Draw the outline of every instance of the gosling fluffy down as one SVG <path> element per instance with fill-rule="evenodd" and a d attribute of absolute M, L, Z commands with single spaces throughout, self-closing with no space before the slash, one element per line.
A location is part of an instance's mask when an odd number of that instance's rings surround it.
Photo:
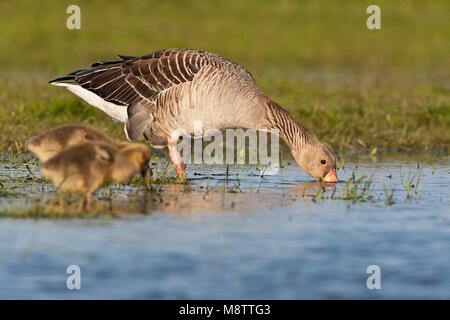
<path fill-rule="evenodd" d="M 82 124 L 67 124 L 55 127 L 54 127 L 39 135 L 34 136 L 28 139 L 26 143 L 28 150 L 29 150 L 37 155 L 42 162 L 47 160 L 65 148 L 85 142 L 92 141 L 100 141 L 115 144 L 118 148 L 129 143 L 118 143 L 97 129 L 88 125 Z"/>
<path fill-rule="evenodd" d="M 50 180 L 59 188 L 64 191 L 73 192 L 85 195 L 85 204 L 90 205 L 92 193 L 104 185 L 111 182 L 118 183 L 126 182 L 136 174 L 145 170 L 148 166 L 150 158 L 150 150 L 145 144 L 129 143 L 126 147 L 119 149 L 114 145 L 109 143 L 94 141 L 71 146 L 61 151 L 41 164 L 41 171 L 42 175 Z"/>

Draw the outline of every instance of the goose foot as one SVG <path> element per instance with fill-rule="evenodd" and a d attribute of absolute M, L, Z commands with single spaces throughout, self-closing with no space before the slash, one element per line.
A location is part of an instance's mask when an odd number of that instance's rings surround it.
<path fill-rule="evenodd" d="M 175 170 L 178 177 L 179 178 L 186 179 L 185 173 L 184 171 L 187 165 L 186 164 L 182 162 L 181 156 L 175 146 L 170 146 L 169 149 L 169 156 L 171 160 Z"/>

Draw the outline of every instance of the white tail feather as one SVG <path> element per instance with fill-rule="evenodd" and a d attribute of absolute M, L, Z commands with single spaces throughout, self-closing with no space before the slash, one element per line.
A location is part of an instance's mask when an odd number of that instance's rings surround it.
<path fill-rule="evenodd" d="M 127 107 L 119 105 L 106 101 L 94 93 L 78 85 L 69 83 L 59 82 L 54 82 L 53 85 L 58 86 L 66 87 L 70 91 L 76 95 L 80 97 L 88 103 L 97 108 L 101 110 L 117 121 L 124 123 L 128 120 Z"/>

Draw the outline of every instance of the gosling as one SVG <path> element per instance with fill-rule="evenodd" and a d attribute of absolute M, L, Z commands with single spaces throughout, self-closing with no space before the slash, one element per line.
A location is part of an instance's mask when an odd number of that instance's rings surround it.
<path fill-rule="evenodd" d="M 112 144 L 98 141 L 93 141 L 71 146 L 61 151 L 41 164 L 41 171 L 42 175 L 52 181 L 61 190 L 80 194 L 84 196 L 84 200 L 81 207 L 90 210 L 91 205 L 92 193 L 101 187 L 108 183 L 121 183 L 129 181 L 131 177 L 140 172 L 145 172 L 150 159 L 150 153 L 149 149 L 146 145 L 138 143 L 130 143 L 125 147 L 120 150 Z"/>
<path fill-rule="evenodd" d="M 129 145 L 131 143 L 123 142 L 117 142 L 95 128 L 84 124 L 66 124 L 52 128 L 42 134 L 31 137 L 26 142 L 27 149 L 36 154 L 40 160 L 44 162 L 65 148 L 89 141 L 99 141 L 114 144 L 117 148 L 121 149 Z"/>

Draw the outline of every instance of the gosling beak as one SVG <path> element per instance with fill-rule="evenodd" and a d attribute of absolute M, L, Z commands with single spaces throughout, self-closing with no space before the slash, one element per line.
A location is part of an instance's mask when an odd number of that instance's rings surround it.
<path fill-rule="evenodd" d="M 145 166 L 141 171 L 140 173 L 143 178 L 144 178 L 148 175 L 147 174 L 150 170 L 149 166 Z"/>
<path fill-rule="evenodd" d="M 333 169 L 331 170 L 330 170 L 328 174 L 322 179 L 325 182 L 338 182 L 338 178 L 335 170 Z"/>

